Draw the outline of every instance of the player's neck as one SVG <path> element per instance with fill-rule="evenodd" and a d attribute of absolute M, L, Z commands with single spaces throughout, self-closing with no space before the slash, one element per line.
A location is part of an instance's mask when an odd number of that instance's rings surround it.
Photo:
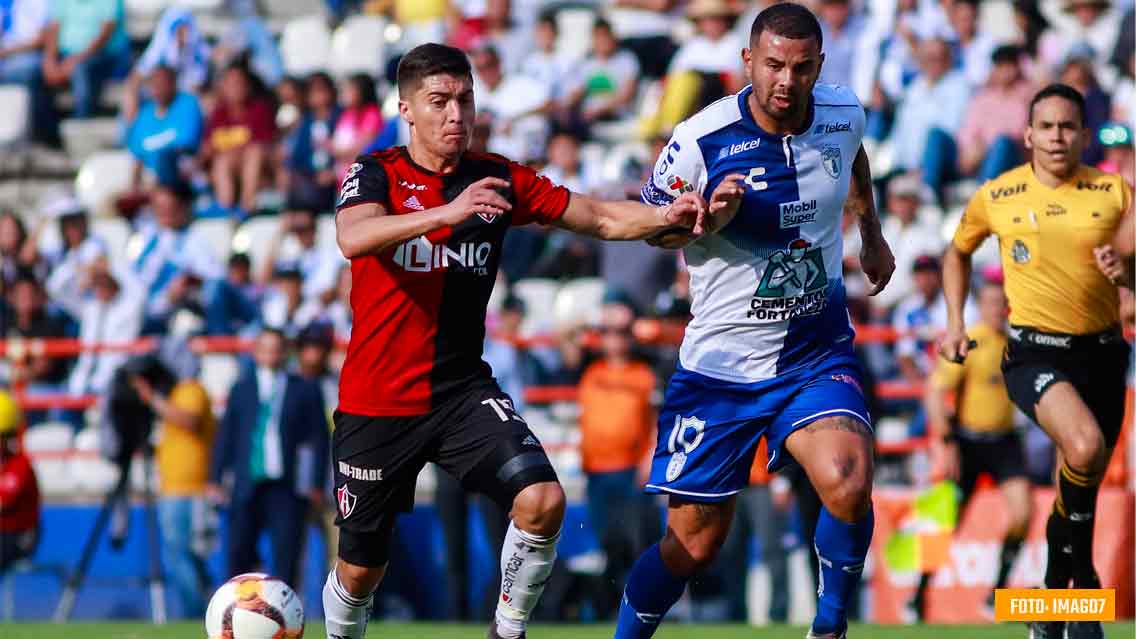
<path fill-rule="evenodd" d="M 462 153 L 455 156 L 446 156 L 431 152 L 425 145 L 418 144 L 412 139 L 407 146 L 407 152 L 413 162 L 420 167 L 432 172 L 440 174 L 446 174 L 454 172 L 460 162 Z"/>
<path fill-rule="evenodd" d="M 1032 171 L 1036 179 L 1043 185 L 1054 190 L 1063 184 L 1070 181 L 1076 176 L 1080 169 L 1080 164 L 1076 165 L 1067 175 L 1061 175 L 1047 171 L 1037 161 L 1031 162 Z"/>
<path fill-rule="evenodd" d="M 800 112 L 789 119 L 783 120 L 777 120 L 770 117 L 759 105 L 754 91 L 750 91 L 746 101 L 751 116 L 755 123 L 764 131 L 772 135 L 792 135 L 805 130 L 808 123 L 809 111 L 807 104 Z"/>

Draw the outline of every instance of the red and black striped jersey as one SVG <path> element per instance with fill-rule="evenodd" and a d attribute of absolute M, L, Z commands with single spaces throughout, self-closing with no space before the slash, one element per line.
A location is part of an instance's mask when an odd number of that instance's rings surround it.
<path fill-rule="evenodd" d="M 340 381 L 339 409 L 348 413 L 373 416 L 408 416 L 424 414 L 453 393 L 492 381 L 491 369 L 482 359 L 487 304 L 496 279 L 504 237 L 508 227 L 536 222 L 547 224 L 559 218 L 566 210 L 571 193 L 529 168 L 494 154 L 465 152 L 456 170 L 444 176 L 415 164 L 404 146 L 360 157 L 346 172 L 336 211 L 371 202 L 380 203 L 389 215 L 409 215 L 446 204 L 475 182 L 488 176 L 503 178 L 511 184 L 505 195 L 513 209 L 502 216 L 473 215 L 458 226 L 442 228 L 373 254 L 351 260 L 353 327 Z"/>

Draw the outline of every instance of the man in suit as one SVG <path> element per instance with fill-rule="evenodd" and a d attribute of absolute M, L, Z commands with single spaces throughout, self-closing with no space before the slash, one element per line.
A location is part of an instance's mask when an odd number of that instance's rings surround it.
<path fill-rule="evenodd" d="M 262 531 L 270 535 L 273 557 L 270 565 L 272 574 L 293 585 L 297 572 L 308 510 L 322 499 L 329 454 L 329 438 L 323 398 L 318 384 L 286 370 L 287 340 L 279 330 L 266 329 L 257 337 L 253 354 L 254 366 L 246 367 L 230 391 L 228 402 L 215 442 L 211 471 L 211 491 L 220 498 L 222 481 L 229 487 L 228 574 L 237 574 L 254 570 L 258 560 L 256 546 Z"/>

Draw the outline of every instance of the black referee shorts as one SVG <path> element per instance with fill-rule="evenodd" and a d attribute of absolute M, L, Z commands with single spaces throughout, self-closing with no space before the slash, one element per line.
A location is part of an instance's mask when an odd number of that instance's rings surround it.
<path fill-rule="evenodd" d="M 1010 399 L 1036 423 L 1036 406 L 1042 395 L 1055 383 L 1065 381 L 1071 383 L 1097 420 L 1108 448 L 1115 447 L 1121 430 L 1125 407 L 1126 377 L 1131 349 L 1118 328 L 1090 335 L 1067 335 L 1043 333 L 1027 327 L 1012 326 L 1002 368 Z"/>
<path fill-rule="evenodd" d="M 964 502 L 968 501 L 973 492 L 979 476 L 983 473 L 989 473 L 998 484 L 1014 478 L 1028 478 L 1022 441 L 1017 432 L 1012 431 L 1000 433 L 979 433 L 961 427 L 957 430 L 959 451 L 959 486 Z"/>
<path fill-rule="evenodd" d="M 492 382 L 469 390 L 446 401 L 425 415 L 408 417 L 362 416 L 336 411 L 332 447 L 338 515 L 336 523 L 340 530 L 339 558 L 360 566 L 382 566 L 387 560 L 389 541 L 397 515 L 412 510 L 417 477 L 427 462 L 433 462 L 460 481 L 466 491 L 487 494 L 507 512 L 518 492 L 535 483 L 558 480 L 543 447 L 514 408 L 511 399 Z"/>

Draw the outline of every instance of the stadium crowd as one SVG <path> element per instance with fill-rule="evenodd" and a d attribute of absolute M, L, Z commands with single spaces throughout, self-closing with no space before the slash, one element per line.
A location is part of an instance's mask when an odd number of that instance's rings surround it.
<path fill-rule="evenodd" d="M 383 60 L 369 72 L 334 75 L 330 67 L 295 76 L 269 19 L 249 0 L 235 0 L 208 12 L 224 26 L 206 31 L 194 11 L 172 6 L 162 11 L 149 38 L 138 40 L 127 27 L 135 16 L 123 0 L 13 0 L 0 4 L 0 84 L 19 84 L 30 93 L 27 148 L 60 148 L 65 122 L 112 117 L 133 163 L 127 186 L 108 208 L 130 228 L 124 251 L 97 232 L 98 211 L 66 191 L 49 193 L 40 206 L 4 209 L 0 216 L 0 340 L 76 337 L 87 345 L 148 336 L 237 335 L 256 339 L 253 355 L 217 397 L 192 363 L 164 390 L 133 378 L 131 385 L 164 425 L 157 443 L 164 543 L 173 581 L 189 615 L 199 614 L 210 577 L 204 574 L 193 504 L 206 500 L 270 504 L 279 518 L 241 508 L 227 554 L 234 572 L 253 567 L 257 533 L 267 530 L 279 555 L 276 573 L 294 575 L 296 535 L 308 504 L 325 514 L 334 510 L 326 486 L 327 416 L 336 404 L 337 344 L 351 333 L 351 273 L 327 226 L 339 183 L 358 154 L 406 143 L 407 127 L 397 114 L 393 75 L 399 53 L 426 41 L 443 41 L 468 50 L 476 73 L 478 118 L 475 146 L 528 163 L 575 192 L 635 197 L 676 122 L 745 84 L 738 53 L 764 0 L 600 0 L 582 5 L 535 0 L 328 0 L 325 15 L 330 25 L 361 15 L 384 15 L 398 30 L 372 34 Z M 1022 138 L 1030 96 L 1047 81 L 1065 81 L 1085 94 L 1093 137 L 1084 160 L 1136 182 L 1132 132 L 1136 127 L 1136 28 L 1129 0 L 815 0 L 827 56 L 820 81 L 851 86 L 869 113 L 868 141 L 887 237 L 898 267 L 884 294 L 870 298 L 858 264 L 858 233 L 845 235 L 845 277 L 856 323 L 893 326 L 899 339 L 859 345 L 871 379 L 923 383 L 935 365 L 929 347 L 946 323 L 939 260 L 965 201 L 979 184 L 1025 160 Z M 677 357 L 672 344 L 635 344 L 636 319 L 655 318 L 681 323 L 689 314 L 688 281 L 680 255 L 638 243 L 600 243 L 562 230 L 513 228 L 506 241 L 485 357 L 522 412 L 528 387 L 579 386 L 579 452 L 572 457 L 585 478 L 590 524 L 614 563 L 629 562 L 656 533 L 618 524 L 645 499 L 635 489 L 651 447 L 658 394 Z M 129 354 L 88 350 L 75 357 L 53 357 L 35 349 L 10 350 L 0 366 L 0 385 L 35 395 L 108 396 Z M 768 544 L 783 540 L 789 488 L 775 482 L 746 498 L 743 516 Z M 873 398 L 881 437 L 921 437 L 926 428 L 919 396 Z M 64 422 L 77 432 L 100 427 L 97 412 L 60 407 L 26 412 L 27 423 Z M 258 233 L 242 246 L 217 245 L 216 224 Z M 980 280 L 1000 282 L 996 250 L 978 254 Z M 1048 482 L 1053 462 L 1034 454 L 1036 480 Z M 901 463 L 894 478 L 926 479 Z M 773 618 L 784 618 L 786 602 L 774 599 Z M 101 99 L 111 86 L 118 101 Z M 723 559 L 723 575 L 738 565 Z"/>

